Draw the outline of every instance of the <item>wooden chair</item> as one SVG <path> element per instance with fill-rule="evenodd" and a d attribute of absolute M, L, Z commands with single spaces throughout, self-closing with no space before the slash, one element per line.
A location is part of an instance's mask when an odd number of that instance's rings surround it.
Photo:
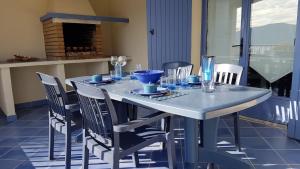
<path fill-rule="evenodd" d="M 167 70 L 170 69 L 177 69 L 177 73 L 178 72 L 178 68 L 181 67 L 188 67 L 190 68 L 190 72 L 192 72 L 193 66 L 193 64 L 186 62 L 179 61 L 175 61 L 173 62 L 169 62 L 163 63 L 162 68 L 162 70 L 164 70 L 166 77 L 167 75 Z"/>
<path fill-rule="evenodd" d="M 192 65 L 182 66 L 177 68 L 177 78 L 180 79 L 181 79 L 182 75 L 183 77 L 187 77 L 191 75 L 192 73 L 193 65 L 191 64 Z"/>
<path fill-rule="evenodd" d="M 165 142 L 167 145 L 169 168 L 175 168 L 175 149 L 173 135 L 173 117 L 166 113 L 156 113 L 146 117 L 124 123 L 120 123 L 114 106 L 106 90 L 102 89 L 80 82 L 72 82 L 73 86 L 78 93 L 79 101 L 83 117 L 83 169 L 88 169 L 89 153 L 90 152 L 110 164 L 112 169 L 119 169 L 119 160 L 124 157 L 133 154 L 133 159 L 137 167 L 139 165 L 137 151 L 156 142 Z M 171 118 L 170 132 L 166 132 L 152 127 L 146 126 L 152 123 L 167 117 Z M 134 105 L 136 103 L 126 100 L 123 101 Z"/>
<path fill-rule="evenodd" d="M 78 101 L 77 97 L 76 92 L 72 91 L 73 92 L 65 92 L 58 78 L 45 74 L 36 72 L 43 85 L 45 89 L 48 103 L 49 105 L 49 160 L 54 160 L 54 130 L 55 130 L 65 135 L 65 169 L 71 169 L 71 134 L 72 132 L 81 128 L 81 123 L 82 119 L 80 114 Z"/>
<path fill-rule="evenodd" d="M 215 65 L 214 76 L 214 81 L 220 83 L 225 84 L 238 85 L 240 84 L 240 80 L 242 75 L 243 67 L 237 65 L 229 64 L 217 64 Z M 231 115 L 234 117 L 234 128 L 235 144 L 240 152 L 241 150 L 240 140 L 239 121 L 239 117 L 238 112 L 235 113 Z M 201 70 L 200 68 L 199 74 L 201 75 Z"/>

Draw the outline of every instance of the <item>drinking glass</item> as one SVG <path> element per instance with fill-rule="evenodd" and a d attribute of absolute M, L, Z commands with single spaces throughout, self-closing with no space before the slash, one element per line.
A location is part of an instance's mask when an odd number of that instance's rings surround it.
<path fill-rule="evenodd" d="M 133 70 L 131 71 L 130 72 L 130 79 L 132 80 L 136 80 L 137 78 L 134 74 L 134 72 L 137 70 Z"/>
<path fill-rule="evenodd" d="M 186 78 L 188 78 L 187 74 L 187 70 L 185 69 L 180 69 L 180 71 L 178 75 L 179 81 L 181 87 L 184 88 L 188 87 L 188 79 Z"/>
<path fill-rule="evenodd" d="M 118 61 L 122 67 L 126 65 L 127 61 L 127 57 L 125 56 L 119 56 L 118 59 Z"/>
<path fill-rule="evenodd" d="M 110 76 L 113 81 L 115 77 L 115 71 L 111 70 L 110 72 Z"/>
<path fill-rule="evenodd" d="M 176 78 L 177 74 L 177 69 L 168 69 L 167 72 L 168 77 Z"/>
<path fill-rule="evenodd" d="M 110 60 L 112 65 L 115 66 L 116 65 L 118 61 L 118 57 L 116 56 L 111 56 L 111 60 Z"/>
<path fill-rule="evenodd" d="M 168 88 L 168 78 L 164 76 L 163 75 L 160 79 L 160 87 L 164 88 Z"/>
<path fill-rule="evenodd" d="M 215 60 L 214 56 L 202 56 L 201 66 L 202 68 L 202 88 L 204 92 L 208 92 L 209 93 L 214 91 L 215 90 L 214 79 L 214 70 Z"/>
<path fill-rule="evenodd" d="M 136 71 L 138 71 L 142 70 L 142 65 L 141 64 L 137 64 L 136 67 Z"/>
<path fill-rule="evenodd" d="M 174 77 L 170 76 L 168 76 L 167 79 L 167 86 L 169 87 L 167 87 L 171 92 L 171 94 L 173 90 L 174 92 L 176 89 L 176 77 L 172 76 Z"/>

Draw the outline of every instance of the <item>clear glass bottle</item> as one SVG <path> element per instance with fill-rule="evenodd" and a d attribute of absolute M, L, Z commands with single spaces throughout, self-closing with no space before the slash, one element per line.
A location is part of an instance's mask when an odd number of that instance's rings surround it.
<path fill-rule="evenodd" d="M 202 90 L 205 92 L 210 93 L 214 91 L 215 90 L 214 77 L 214 73 L 215 57 L 213 56 L 202 56 L 201 60 L 202 76 Z"/>

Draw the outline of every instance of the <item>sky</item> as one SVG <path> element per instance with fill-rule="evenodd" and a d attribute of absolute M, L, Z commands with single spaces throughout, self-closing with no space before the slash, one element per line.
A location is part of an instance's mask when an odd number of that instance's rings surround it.
<path fill-rule="evenodd" d="M 284 23 L 296 25 L 298 0 L 260 0 L 262 1 L 254 2 L 252 5 L 251 27 L 258 27 L 271 24 L 278 23 Z M 237 18 L 241 18 L 241 8 L 237 8 Z M 240 31 L 240 21 L 238 21 L 236 27 L 237 31 Z"/>
<path fill-rule="evenodd" d="M 297 8 L 298 0 L 263 0 L 252 4 L 252 16 L 251 23 L 252 27 L 262 26 L 275 23 L 284 23 L 296 25 L 297 12 Z"/>

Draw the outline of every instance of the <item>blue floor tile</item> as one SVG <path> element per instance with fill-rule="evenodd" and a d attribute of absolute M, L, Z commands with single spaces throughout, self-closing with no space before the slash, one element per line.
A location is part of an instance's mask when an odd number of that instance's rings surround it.
<path fill-rule="evenodd" d="M 0 157 L 0 159 L 5 159 L 22 160 L 29 160 L 29 158 L 33 156 L 37 151 L 37 149 L 33 148 L 25 148 L 18 147 L 14 148 L 9 151 Z"/>
<path fill-rule="evenodd" d="M 36 169 L 37 167 L 33 165 L 30 161 L 26 161 L 22 163 L 15 168 L 16 169 Z"/>
<path fill-rule="evenodd" d="M 232 137 L 232 134 L 228 128 L 219 128 L 218 131 L 218 137 Z"/>
<path fill-rule="evenodd" d="M 285 134 L 282 130 L 275 128 L 256 128 L 256 129 L 262 137 L 287 137 L 286 132 Z"/>
<path fill-rule="evenodd" d="M 241 140 L 241 146 L 242 148 L 251 149 L 271 149 L 271 148 L 266 142 L 264 139 L 257 137 L 251 137 L 245 138 L 247 137 L 242 137 Z"/>
<path fill-rule="evenodd" d="M 264 150 L 250 149 L 246 149 L 245 151 L 249 160 L 254 164 L 268 165 L 279 164 L 281 165 L 285 163 L 284 162 L 275 152 L 276 151 L 270 150 Z"/>
<path fill-rule="evenodd" d="M 0 165 L 1 169 L 13 169 L 15 168 L 22 163 L 23 163 L 23 161 L 17 160 L 8 160 L 0 159 Z"/>
<path fill-rule="evenodd" d="M 267 164 L 263 165 L 254 165 L 255 169 L 293 169 L 295 168 L 290 168 L 290 166 L 288 165 L 282 165 L 274 164 L 276 165 L 270 164 Z"/>
<path fill-rule="evenodd" d="M 244 120 L 239 120 L 239 124 L 240 128 L 249 128 L 253 127 L 251 123 Z M 232 127 L 234 127 L 234 119 L 232 115 L 232 118 L 224 119 L 225 123 L 226 121 L 227 126 Z"/>
<path fill-rule="evenodd" d="M 1 157 L 2 156 L 8 152 L 13 148 L 10 147 L 0 147 L 0 159 Z"/>
<path fill-rule="evenodd" d="M 41 132 L 42 129 L 38 128 L 29 128 L 25 127 L 11 128 L 2 127 L 1 129 L 0 127 L 0 138 L 5 137 L 15 137 L 32 136 L 40 136 L 42 135 L 38 133 Z"/>
<path fill-rule="evenodd" d="M 0 147 L 14 147 L 21 144 L 23 142 L 29 139 L 28 137 L 18 137 L 14 138 L 0 138 Z"/>
<path fill-rule="evenodd" d="M 284 159 L 286 160 L 288 164 L 300 164 L 300 150 L 276 150 L 283 158 Z"/>
<path fill-rule="evenodd" d="M 252 128 L 240 128 L 240 137 L 258 137 L 258 133 Z M 234 128 L 230 128 L 231 132 L 234 133 Z"/>
<path fill-rule="evenodd" d="M 273 148 L 274 149 L 299 149 L 300 151 L 300 143 L 297 142 L 297 141 L 290 139 L 286 137 L 281 137 L 283 138 L 265 138 L 265 139 Z"/>
<path fill-rule="evenodd" d="M 300 165 L 289 165 L 289 169 L 300 169 Z"/>

